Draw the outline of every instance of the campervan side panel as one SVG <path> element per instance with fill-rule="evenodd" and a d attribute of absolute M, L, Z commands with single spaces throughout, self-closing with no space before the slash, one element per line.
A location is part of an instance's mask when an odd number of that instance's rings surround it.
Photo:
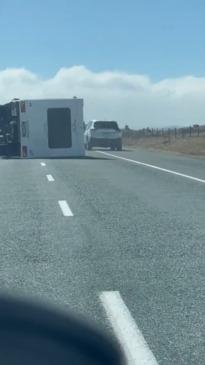
<path fill-rule="evenodd" d="M 20 114 L 21 146 L 21 157 L 27 157 L 31 158 L 40 157 L 48 157 L 84 156 L 85 153 L 83 139 L 83 99 L 77 99 L 47 100 L 27 100 L 19 102 Z M 67 140 L 61 129 L 65 125 L 65 133 L 71 133 Z M 59 130 L 55 129 L 59 126 Z"/>

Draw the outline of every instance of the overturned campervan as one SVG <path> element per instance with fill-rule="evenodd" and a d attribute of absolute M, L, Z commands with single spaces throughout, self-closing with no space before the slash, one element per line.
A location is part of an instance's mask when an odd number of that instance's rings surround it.
<path fill-rule="evenodd" d="M 0 155 L 18 156 L 24 158 L 47 157 L 58 157 L 81 156 L 85 155 L 83 136 L 84 131 L 83 118 L 83 100 L 75 97 L 72 99 L 61 99 L 21 100 L 15 99 L 4 105 L 0 106 Z"/>

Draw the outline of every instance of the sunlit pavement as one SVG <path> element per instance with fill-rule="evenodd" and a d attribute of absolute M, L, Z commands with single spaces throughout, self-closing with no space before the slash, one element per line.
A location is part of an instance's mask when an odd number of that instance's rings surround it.
<path fill-rule="evenodd" d="M 204 287 L 205 263 L 205 183 L 196 180 L 205 180 L 205 161 L 172 154 L 129 149 L 122 152 L 100 151 L 92 151 L 88 153 L 89 159 L 27 160 L 1 159 L 0 200 L 0 241 L 1 245 L 0 266 L 0 277 L 1 289 L 19 293 L 48 301 L 81 314 L 94 321 L 117 337 L 126 351 L 128 342 L 130 345 L 131 359 L 132 363 L 147 364 L 205 364 L 204 342 L 205 334 L 205 292 Z M 178 172 L 179 176 L 162 170 Z M 141 165 L 128 160 L 132 160 L 145 163 Z M 179 174 L 197 178 L 192 180 Z M 161 170 L 153 168 L 147 165 L 158 166 Z"/>

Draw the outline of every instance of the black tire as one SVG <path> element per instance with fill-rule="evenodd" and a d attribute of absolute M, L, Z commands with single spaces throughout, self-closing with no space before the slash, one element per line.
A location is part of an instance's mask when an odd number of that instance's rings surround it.
<path fill-rule="evenodd" d="M 87 150 L 92 150 L 92 146 L 91 142 L 87 141 Z"/>
<path fill-rule="evenodd" d="M 119 141 L 118 146 L 117 144 L 117 149 L 118 151 L 122 151 L 122 141 Z"/>

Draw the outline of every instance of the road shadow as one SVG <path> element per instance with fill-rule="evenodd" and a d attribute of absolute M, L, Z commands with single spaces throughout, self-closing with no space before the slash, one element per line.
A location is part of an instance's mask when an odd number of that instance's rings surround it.
<path fill-rule="evenodd" d="M 26 158 L 22 158 L 18 156 L 0 156 L 0 159 L 9 160 L 19 160 L 23 161 L 28 160 L 43 160 L 41 159 L 48 160 L 113 160 L 113 158 L 107 157 L 103 157 L 85 156 L 74 156 L 56 157 L 40 157 Z"/>
<path fill-rule="evenodd" d="M 127 148 L 123 148 L 121 151 L 117 150 L 112 150 L 109 148 L 105 149 L 107 148 L 99 148 L 95 149 L 92 149 L 93 152 L 99 152 L 97 151 L 102 152 L 107 152 L 112 153 L 119 152 L 117 153 L 126 152 L 132 152 L 133 150 L 134 149 Z"/>
<path fill-rule="evenodd" d="M 127 148 L 122 148 L 124 149 L 120 152 L 133 152 L 133 149 Z"/>

